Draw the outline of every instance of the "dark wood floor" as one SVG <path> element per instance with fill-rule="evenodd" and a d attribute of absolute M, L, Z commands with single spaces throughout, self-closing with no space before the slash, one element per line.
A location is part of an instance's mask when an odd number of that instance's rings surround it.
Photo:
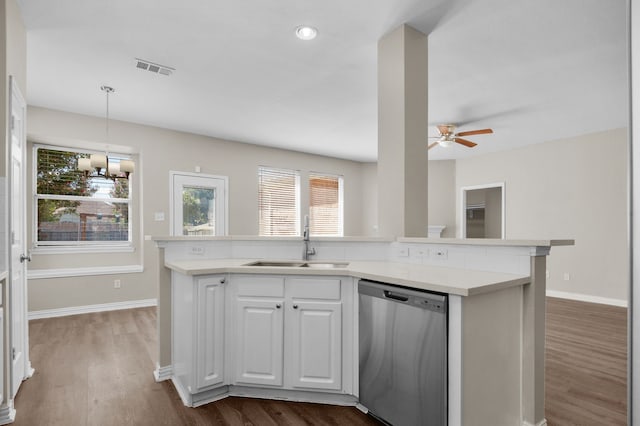
<path fill-rule="evenodd" d="M 551 298 L 547 298 L 546 367 L 546 383 L 545 414 L 549 426 L 579 425 L 584 426 L 611 426 L 627 424 L 626 410 L 627 362 L 627 309 L 617 307 Z"/>
<path fill-rule="evenodd" d="M 155 307 L 109 312 L 30 321 L 31 360 L 36 370 L 35 376 L 24 382 L 16 399 L 17 418 L 14 425 L 244 425 L 374 425 L 378 423 L 353 408 L 241 398 L 230 398 L 194 409 L 184 407 L 170 382 L 155 383 L 151 374 L 156 360 L 156 322 Z M 626 309 L 550 298 L 547 307 L 546 416 L 550 426 L 579 425 L 626 425 Z"/>
<path fill-rule="evenodd" d="M 36 369 L 35 375 L 23 383 L 15 401 L 17 412 L 15 425 L 43 426 L 48 425 L 65 426 L 80 425 L 113 426 L 134 425 L 243 425 L 379 425 L 375 421 L 354 408 L 242 398 L 229 398 L 194 409 L 184 407 L 172 384 L 168 381 L 156 383 L 152 375 L 157 353 L 155 308 L 135 309 L 30 321 L 31 362 Z"/>

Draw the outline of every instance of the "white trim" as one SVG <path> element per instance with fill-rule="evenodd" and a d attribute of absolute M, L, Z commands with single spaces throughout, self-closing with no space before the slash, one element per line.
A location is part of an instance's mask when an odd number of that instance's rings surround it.
<path fill-rule="evenodd" d="M 156 369 L 153 371 L 153 375 L 156 382 L 159 382 L 171 379 L 172 377 L 172 365 L 170 365 L 162 367 L 157 363 L 156 365 Z"/>
<path fill-rule="evenodd" d="M 462 353 L 463 349 L 462 330 L 463 315 L 462 306 L 462 297 L 455 295 L 449 295 L 448 302 L 449 323 L 448 326 L 448 346 L 447 350 L 448 382 L 447 388 L 448 396 L 447 411 L 448 409 L 448 426 L 460 426 L 463 424 L 462 377 Z"/>
<path fill-rule="evenodd" d="M 90 201 L 101 201 L 101 199 L 90 197 L 66 196 L 57 196 L 52 194 L 39 194 L 37 190 L 37 168 L 38 150 L 41 149 L 82 153 L 88 154 L 109 152 L 115 154 L 116 158 L 135 160 L 135 155 L 118 152 L 110 151 L 107 143 L 105 150 L 89 150 L 85 148 L 78 148 L 72 147 L 67 144 L 61 145 L 52 145 L 46 142 L 37 142 L 33 141 L 31 149 L 33 166 L 31 171 L 32 175 L 31 195 L 36 206 L 43 195 L 47 198 L 58 199 L 74 199 Z M 129 182 L 129 199 L 123 199 L 117 198 L 112 201 L 128 205 L 128 241 L 122 241 L 121 248 L 125 244 L 133 250 L 133 221 L 132 219 L 134 210 L 133 205 L 133 186 L 130 179 Z M 31 239 L 34 248 L 51 245 L 51 242 L 39 241 L 38 236 L 38 209 L 34 208 L 31 217 L 32 222 Z M 65 246 L 72 248 L 81 248 L 92 243 L 98 246 L 102 245 L 108 249 L 109 247 L 109 241 L 85 242 L 87 241 L 67 242 L 56 241 L 57 247 Z M 25 150 L 28 148 L 25 143 Z"/>
<path fill-rule="evenodd" d="M 609 305 L 628 308 L 628 302 L 625 300 L 609 298 L 569 292 L 556 291 L 550 290 L 546 290 L 546 297 L 552 297 L 572 300 L 593 303 Z"/>
<path fill-rule="evenodd" d="M 506 239 L 506 182 L 498 182 L 496 183 L 482 184 L 480 185 L 464 186 L 460 188 L 460 206 L 458 214 L 460 223 L 459 225 L 460 233 L 459 238 L 463 239 L 466 238 L 466 191 L 472 190 L 494 188 L 501 188 L 501 204 L 502 202 L 501 211 L 502 219 L 501 228 L 501 239 Z"/>
<path fill-rule="evenodd" d="M 8 404 L 3 404 L 0 408 L 0 425 L 3 425 L 13 423 L 15 420 L 16 415 L 16 411 L 13 405 L 13 400 L 10 400 Z"/>
<path fill-rule="evenodd" d="M 211 179 L 211 180 L 216 179 L 223 181 L 224 191 L 223 197 L 224 203 L 224 236 L 229 235 L 229 176 L 215 175 L 200 173 L 185 172 L 177 171 L 169 171 L 170 179 L 169 185 L 170 189 L 170 199 L 171 203 L 170 208 L 170 234 L 175 236 L 174 219 L 176 217 L 175 206 L 176 202 L 175 197 L 175 181 L 176 176 L 181 176 Z M 216 185 L 212 185 L 213 188 Z"/>
<path fill-rule="evenodd" d="M 79 268 L 66 268 L 44 269 L 32 269 L 28 270 L 27 277 L 29 279 L 64 278 L 65 277 L 91 276 L 136 273 L 141 273 L 145 271 L 143 265 L 123 265 L 121 266 L 93 267 Z"/>
<path fill-rule="evenodd" d="M 89 305 L 44 310 L 34 311 L 30 311 L 28 314 L 28 320 L 48 318 L 82 314 L 99 312 L 128 309 L 146 307 L 157 306 L 157 299 L 145 299 L 141 300 L 138 300 Z"/>
<path fill-rule="evenodd" d="M 544 419 L 542 420 L 536 424 L 535 425 L 526 421 L 523 421 L 522 426 L 547 426 L 547 421 L 548 420 Z"/>
<path fill-rule="evenodd" d="M 122 245 L 114 245 L 112 246 L 103 244 L 97 245 L 86 244 L 86 245 L 65 246 L 49 245 L 38 245 L 33 247 L 30 251 L 33 254 L 53 255 L 58 254 L 64 255 L 72 253 L 126 253 L 124 252 L 132 253 L 136 251 L 136 249 L 132 244 Z"/>

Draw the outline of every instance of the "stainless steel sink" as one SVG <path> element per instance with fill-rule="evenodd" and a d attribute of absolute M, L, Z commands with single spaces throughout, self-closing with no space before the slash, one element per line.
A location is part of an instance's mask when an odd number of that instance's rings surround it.
<path fill-rule="evenodd" d="M 246 266 L 269 267 L 300 267 L 304 265 L 304 262 L 288 261 L 257 261 L 253 262 L 243 265 Z"/>
<path fill-rule="evenodd" d="M 344 268 L 348 266 L 348 263 L 338 262 L 310 262 L 302 265 L 300 266 L 303 267 L 312 268 L 323 269 Z"/>
<path fill-rule="evenodd" d="M 348 266 L 348 263 L 344 262 L 313 262 L 291 261 L 256 261 L 254 262 L 248 263 L 242 266 L 270 267 L 297 267 L 312 268 L 323 269 L 344 268 Z"/>

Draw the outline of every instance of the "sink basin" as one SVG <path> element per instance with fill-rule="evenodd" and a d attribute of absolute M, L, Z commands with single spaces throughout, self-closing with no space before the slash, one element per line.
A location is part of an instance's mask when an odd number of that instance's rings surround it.
<path fill-rule="evenodd" d="M 344 262 L 314 262 L 292 261 L 256 261 L 243 265 L 245 266 L 268 267 L 295 267 L 314 268 L 321 269 L 344 268 L 348 266 L 348 263 Z"/>
<path fill-rule="evenodd" d="M 322 269 L 343 268 L 347 267 L 349 263 L 333 262 L 315 262 L 311 263 L 306 263 L 300 266 L 302 267 L 313 268 Z"/>
<path fill-rule="evenodd" d="M 300 267 L 305 265 L 305 262 L 291 261 L 257 261 L 253 262 L 243 265 L 246 266 L 271 267 Z"/>

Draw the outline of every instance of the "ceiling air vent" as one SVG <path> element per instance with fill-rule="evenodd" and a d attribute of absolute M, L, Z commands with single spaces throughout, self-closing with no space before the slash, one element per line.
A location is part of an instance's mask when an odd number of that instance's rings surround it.
<path fill-rule="evenodd" d="M 142 59 L 136 58 L 136 68 L 149 71 L 150 72 L 169 76 L 176 70 L 170 67 L 158 64 L 148 61 Z"/>

